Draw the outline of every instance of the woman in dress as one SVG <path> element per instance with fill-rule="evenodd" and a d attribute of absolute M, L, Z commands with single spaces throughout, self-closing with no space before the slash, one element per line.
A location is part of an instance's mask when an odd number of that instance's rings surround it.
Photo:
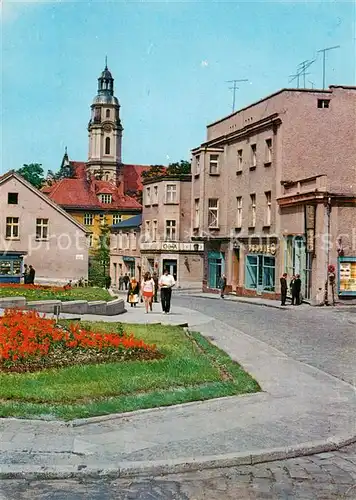
<path fill-rule="evenodd" d="M 140 288 L 139 284 L 135 278 L 132 278 L 129 285 L 127 301 L 131 304 L 131 307 L 135 307 L 138 302 L 139 298 L 139 292 Z"/>
<path fill-rule="evenodd" d="M 155 283 L 149 272 L 146 272 L 142 281 L 141 290 L 145 305 L 146 313 L 148 313 L 150 308 L 151 312 L 152 310 L 152 303 L 155 291 Z"/>

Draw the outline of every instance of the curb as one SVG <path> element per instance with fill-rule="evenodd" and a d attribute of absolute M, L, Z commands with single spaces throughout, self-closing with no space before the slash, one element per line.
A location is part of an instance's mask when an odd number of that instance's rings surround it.
<path fill-rule="evenodd" d="M 55 466 L 43 466 L 16 464 L 0 464 L 0 480 L 9 479 L 45 480 L 51 479 L 96 478 L 108 477 L 115 478 L 127 478 L 141 476 L 156 476 L 188 472 L 207 469 L 222 468 L 250 465 L 287 459 L 334 451 L 356 442 L 356 434 L 351 437 L 333 437 L 323 441 L 314 441 L 294 446 L 277 448 L 252 452 L 233 453 L 201 457 L 193 457 L 171 460 L 161 460 L 155 461 L 104 463 L 95 465 Z"/>
<path fill-rule="evenodd" d="M 204 299 L 217 300 L 224 300 L 226 301 L 237 302 L 241 304 L 249 304 L 261 307 L 265 307 L 277 309 L 282 310 L 288 310 L 288 308 L 273 304 L 258 303 L 253 301 L 254 300 L 241 300 L 238 298 L 226 296 L 225 297 L 224 299 L 221 299 L 218 293 L 216 297 L 206 296 L 191 294 L 192 297 Z"/>

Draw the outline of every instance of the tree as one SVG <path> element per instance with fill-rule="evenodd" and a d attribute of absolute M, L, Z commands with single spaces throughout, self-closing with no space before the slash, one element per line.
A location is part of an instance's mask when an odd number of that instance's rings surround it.
<path fill-rule="evenodd" d="M 24 164 L 21 168 L 17 170 L 18 175 L 19 174 L 35 187 L 38 189 L 40 189 L 44 183 L 44 171 L 41 164 L 37 163 L 31 163 L 29 164 Z"/>
<path fill-rule="evenodd" d="M 95 285 L 103 287 L 107 285 L 109 275 L 110 265 L 110 228 L 107 222 L 105 216 L 103 223 L 100 228 L 100 233 L 97 245 L 94 251 L 94 255 L 91 261 L 89 268 L 89 280 Z"/>
<path fill-rule="evenodd" d="M 162 165 L 151 165 L 149 169 L 142 172 L 141 177 L 142 175 L 143 180 L 152 179 L 154 179 L 162 177 L 165 175 L 166 168 Z"/>
<path fill-rule="evenodd" d="M 191 173 L 191 163 L 187 161 L 183 160 L 179 161 L 181 162 L 170 163 L 168 166 L 167 171 L 167 175 L 175 176 L 188 175 Z"/>
<path fill-rule="evenodd" d="M 53 171 L 49 170 L 48 171 L 47 178 L 54 182 L 67 178 L 73 178 L 74 176 L 74 169 L 72 165 L 70 164 L 63 164 L 60 168 L 58 172 L 54 173 Z"/>

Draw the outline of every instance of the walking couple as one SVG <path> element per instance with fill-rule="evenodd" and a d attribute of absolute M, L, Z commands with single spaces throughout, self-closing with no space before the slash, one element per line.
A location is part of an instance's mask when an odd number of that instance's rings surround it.
<path fill-rule="evenodd" d="M 298 273 L 297 275 L 293 275 L 290 284 L 290 289 L 292 297 L 292 305 L 301 305 L 301 281 L 300 276 Z M 285 272 L 280 279 L 281 289 L 281 305 L 284 306 L 286 305 L 287 293 L 288 288 L 287 283 L 287 277 L 289 276 Z"/>
<path fill-rule="evenodd" d="M 160 289 L 162 309 L 165 315 L 170 312 L 172 289 L 175 285 L 175 281 L 172 275 L 170 274 L 168 269 L 165 269 L 164 273 L 158 281 L 157 274 L 155 278 L 152 278 L 149 272 L 146 273 L 142 282 L 142 287 L 141 287 L 143 299 L 145 304 L 146 313 L 152 310 L 152 304 L 154 297 L 157 303 L 157 296 L 158 286 Z"/>

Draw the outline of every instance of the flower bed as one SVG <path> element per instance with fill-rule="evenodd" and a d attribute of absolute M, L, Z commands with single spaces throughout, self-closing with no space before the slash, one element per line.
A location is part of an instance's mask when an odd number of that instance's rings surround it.
<path fill-rule="evenodd" d="M 155 345 L 149 345 L 131 335 L 126 334 L 120 324 L 116 332 L 109 333 L 92 331 L 88 329 L 82 329 L 78 323 L 73 323 L 65 328 L 56 324 L 55 320 L 46 318 L 35 311 L 10 310 L 5 311 L 4 316 L 0 318 L 0 371 L 13 372 L 30 372 L 37 371 L 47 368 L 54 368 L 77 364 L 87 364 L 134 359 L 155 359 L 161 357 Z"/>

